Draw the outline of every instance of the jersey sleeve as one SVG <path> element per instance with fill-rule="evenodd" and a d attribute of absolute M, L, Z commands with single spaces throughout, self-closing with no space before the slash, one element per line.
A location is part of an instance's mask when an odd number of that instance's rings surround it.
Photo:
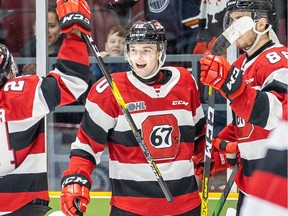
<path fill-rule="evenodd" d="M 83 94 L 87 90 L 88 86 L 87 82 L 89 74 L 89 61 L 87 47 L 85 42 L 81 38 L 74 34 L 70 33 L 64 41 L 59 52 L 56 62 L 56 66 L 55 69 L 48 73 L 47 77 L 43 78 L 41 86 L 42 91 L 50 111 L 56 106 L 68 104 L 73 102 Z"/>
<path fill-rule="evenodd" d="M 107 144 L 108 136 L 109 131 L 114 127 L 117 119 L 118 113 L 119 108 L 115 99 L 112 94 L 111 90 L 108 86 L 106 79 L 102 78 L 92 86 L 88 94 L 85 106 L 85 112 L 84 112 L 80 127 L 78 131 L 76 141 L 72 145 L 71 152 L 71 156 L 76 156 L 84 158 L 96 165 L 100 163 L 100 158 Z"/>
<path fill-rule="evenodd" d="M 279 119 L 283 118 L 286 113 L 287 116 L 287 92 L 288 82 L 287 78 L 288 74 L 287 65 L 287 51 L 281 50 L 268 51 L 263 54 L 262 58 L 258 58 L 256 63 L 255 61 L 250 70 L 253 70 L 256 75 L 253 78 L 256 85 L 252 86 L 248 84 L 243 94 L 236 98 L 230 105 L 234 112 L 240 117 L 252 124 L 257 125 L 265 129 L 270 130 L 276 127 Z M 249 81 L 249 79 L 245 81 Z"/>

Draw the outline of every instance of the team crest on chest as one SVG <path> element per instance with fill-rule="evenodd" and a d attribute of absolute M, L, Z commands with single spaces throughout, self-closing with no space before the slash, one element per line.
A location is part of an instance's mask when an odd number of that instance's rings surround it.
<path fill-rule="evenodd" d="M 160 160 L 173 159 L 176 157 L 180 144 L 180 133 L 179 129 L 178 122 L 175 116 L 171 114 L 164 114 L 166 115 L 161 115 L 149 116 L 143 121 L 142 126 L 142 135 L 145 142 L 149 151 L 150 151 L 151 155 L 154 160 Z"/>

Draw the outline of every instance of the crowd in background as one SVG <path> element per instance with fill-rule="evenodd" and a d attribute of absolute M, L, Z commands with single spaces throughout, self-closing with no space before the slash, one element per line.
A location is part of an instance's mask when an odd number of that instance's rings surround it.
<path fill-rule="evenodd" d="M 168 41 L 167 54 L 204 54 L 211 51 L 213 43 L 216 39 L 223 31 L 222 24 L 227 0 L 171 0 L 161 1 L 127 0 L 118 1 L 106 0 L 101 1 L 91 0 L 86 0 L 91 8 L 92 14 L 91 18 L 92 34 L 104 60 L 108 57 L 123 57 L 126 31 L 134 21 L 139 19 L 146 20 L 156 19 L 165 27 Z M 6 44 L 12 52 L 15 57 L 36 57 L 35 13 L 35 1 L 18 1 L 13 5 L 13 1 L 2 1 L 0 3 L 0 42 Z M 61 34 L 57 15 L 55 11 L 55 1 L 49 0 L 48 15 L 48 53 L 49 57 L 56 57 L 65 35 Z M 287 45 L 287 0 L 275 0 L 276 14 L 277 18 L 274 28 L 281 43 Z M 56 114 L 55 121 L 60 122 L 79 123 L 82 115 L 76 114 L 66 113 L 64 114 Z M 97 64 L 92 62 L 90 68 L 89 87 L 103 76 Z M 215 131 L 217 134 L 226 123 L 226 112 L 222 111 L 215 115 L 215 124 L 219 126 Z M 109 63 L 107 65 L 110 72 L 125 71 L 129 70 L 129 64 L 125 63 Z M 36 74 L 36 68 L 35 64 L 19 65 L 20 72 L 19 75 Z M 216 94 L 216 102 L 222 104 L 227 102 L 220 94 Z M 87 92 L 74 104 L 83 104 Z M 206 103 L 208 98 L 202 97 L 202 103 Z M 18 19 L 18 25 L 12 18 Z M 12 39 L 15 44 L 11 44 Z M 19 34 L 20 29 L 23 33 Z"/>

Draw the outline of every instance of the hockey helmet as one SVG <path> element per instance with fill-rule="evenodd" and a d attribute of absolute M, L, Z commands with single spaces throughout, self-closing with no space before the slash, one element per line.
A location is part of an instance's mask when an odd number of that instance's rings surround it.
<path fill-rule="evenodd" d="M 163 26 L 156 20 L 153 20 L 149 21 L 138 21 L 133 24 L 130 28 L 126 37 L 125 56 L 128 61 L 129 61 L 128 53 L 130 44 L 156 44 L 157 48 L 157 51 L 161 53 L 159 61 L 160 66 L 161 64 L 162 66 L 164 62 L 166 57 L 167 39 L 166 40 L 165 30 Z"/>
<path fill-rule="evenodd" d="M 229 0 L 226 5 L 226 9 L 227 11 L 224 17 L 224 19 L 223 23 L 224 29 L 228 28 L 231 24 L 231 22 L 229 18 L 231 16 L 229 16 L 231 12 L 241 11 L 245 12 L 247 11 L 251 12 L 251 14 L 252 18 L 255 22 L 259 20 L 260 18 L 265 17 L 268 19 L 268 23 L 273 24 L 274 20 L 275 22 L 276 14 L 273 0 Z"/>
<path fill-rule="evenodd" d="M 0 44 L 0 87 L 5 83 L 7 79 L 9 74 L 12 73 L 16 75 L 18 72 L 18 68 L 15 62 L 13 57 L 10 53 L 8 49 L 4 44 Z"/>
<path fill-rule="evenodd" d="M 132 25 L 132 26 L 129 30 L 126 39 L 126 44 L 144 43 L 146 44 L 150 43 L 157 44 L 157 47 L 158 51 L 166 51 L 167 42 L 165 34 L 165 30 L 163 26 L 157 21 L 155 20 L 151 20 L 153 21 L 138 21 Z"/>

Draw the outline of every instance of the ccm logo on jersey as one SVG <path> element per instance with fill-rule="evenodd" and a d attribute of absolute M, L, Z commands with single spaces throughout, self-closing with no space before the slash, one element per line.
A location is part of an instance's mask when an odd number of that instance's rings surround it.
<path fill-rule="evenodd" d="M 190 102 L 186 102 L 182 100 L 178 100 L 180 101 L 174 101 L 173 100 L 172 105 L 183 105 L 187 106 L 189 103 Z"/>

